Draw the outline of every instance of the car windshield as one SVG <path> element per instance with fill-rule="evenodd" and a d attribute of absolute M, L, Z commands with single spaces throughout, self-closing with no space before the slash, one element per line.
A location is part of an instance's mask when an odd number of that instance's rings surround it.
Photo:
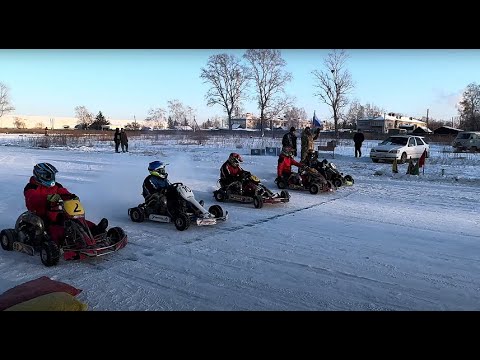
<path fill-rule="evenodd" d="M 458 135 L 457 139 L 469 139 L 470 137 L 470 133 L 462 133 Z"/>
<path fill-rule="evenodd" d="M 381 143 L 379 144 L 382 145 L 402 145 L 402 146 L 407 144 L 407 141 L 408 139 L 404 137 L 389 137 Z"/>

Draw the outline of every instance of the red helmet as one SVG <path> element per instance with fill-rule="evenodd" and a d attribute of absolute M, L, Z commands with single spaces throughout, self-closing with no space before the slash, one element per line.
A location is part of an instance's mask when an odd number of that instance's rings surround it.
<path fill-rule="evenodd" d="M 240 162 L 243 162 L 243 160 L 239 153 L 232 153 L 229 155 L 228 162 L 233 166 L 238 166 Z"/>

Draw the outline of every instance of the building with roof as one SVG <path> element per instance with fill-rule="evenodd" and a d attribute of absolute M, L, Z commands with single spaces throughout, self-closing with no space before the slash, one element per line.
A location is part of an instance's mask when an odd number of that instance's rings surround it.
<path fill-rule="evenodd" d="M 363 118 L 357 120 L 357 129 L 363 132 L 388 133 L 395 129 L 403 129 L 407 131 L 414 131 L 418 127 L 423 127 L 427 128 L 426 122 L 412 117 L 403 116 L 402 114 L 394 113 L 384 113 L 386 114 Z"/>

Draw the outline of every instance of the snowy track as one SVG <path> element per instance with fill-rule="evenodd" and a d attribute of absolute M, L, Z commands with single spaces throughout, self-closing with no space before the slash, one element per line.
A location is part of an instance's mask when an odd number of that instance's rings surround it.
<path fill-rule="evenodd" d="M 79 297 L 93 310 L 480 310 L 480 235 L 478 178 L 456 180 L 437 176 L 432 164 L 424 177 L 391 176 L 388 164 L 373 164 L 368 158 L 356 159 L 339 153 L 334 161 L 341 170 L 354 175 L 355 185 L 332 193 L 312 195 L 307 192 L 291 191 L 291 202 L 284 204 L 267 204 L 261 209 L 255 209 L 252 204 L 217 203 L 229 212 L 229 219 L 214 226 L 193 226 L 182 232 L 176 230 L 174 225 L 151 222 L 133 223 L 127 215 L 127 209 L 141 202 L 141 186 L 148 162 L 158 158 L 145 155 L 146 148 L 127 154 L 1 147 L 0 192 L 0 228 L 12 228 L 17 217 L 25 208 L 22 192 L 34 163 L 41 161 L 53 162 L 59 170 L 58 180 L 71 191 L 79 195 L 86 209 L 87 218 L 97 221 L 105 215 L 113 226 L 122 226 L 130 237 L 127 247 L 115 254 L 82 262 L 62 262 L 55 268 L 45 268 L 38 257 L 0 250 L 0 280 L 22 282 L 44 275 L 67 282 L 84 290 Z M 229 150 L 209 152 L 209 148 L 199 148 L 194 151 L 162 148 L 156 150 L 170 164 L 167 168 L 170 180 L 183 182 L 193 189 L 197 199 L 204 199 L 207 207 L 216 203 L 212 193 L 216 186 L 219 168 Z M 276 157 L 245 155 L 244 167 L 261 178 L 267 186 L 277 191 L 274 184 Z M 386 173 L 378 177 L 372 174 L 382 168 Z"/>

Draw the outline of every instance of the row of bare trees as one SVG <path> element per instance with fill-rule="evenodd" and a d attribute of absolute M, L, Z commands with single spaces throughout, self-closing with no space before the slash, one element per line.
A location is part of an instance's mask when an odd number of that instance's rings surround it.
<path fill-rule="evenodd" d="M 246 100 L 252 98 L 256 101 L 260 115 L 261 130 L 263 135 L 265 121 L 273 119 L 282 115 L 292 125 L 302 116 L 306 116 L 305 111 L 294 106 L 295 97 L 287 94 L 285 90 L 286 85 L 293 79 L 292 74 L 286 70 L 286 61 L 282 58 L 280 50 L 270 49 L 248 49 L 243 55 L 243 59 L 233 55 L 224 53 L 210 56 L 206 66 L 201 69 L 201 77 L 210 87 L 205 96 L 208 106 L 221 105 L 228 116 L 229 128 L 232 129 L 232 116 L 237 114 Z M 325 70 L 314 70 L 312 73 L 316 82 L 315 86 L 320 90 L 315 95 L 332 110 L 336 133 L 338 133 L 338 124 L 343 109 L 348 103 L 348 94 L 354 87 L 351 75 L 346 68 L 346 61 L 348 57 L 344 50 L 335 50 L 324 59 Z M 253 96 L 249 97 L 246 91 L 253 86 Z"/>
<path fill-rule="evenodd" d="M 164 128 L 166 123 L 167 128 L 172 129 L 178 126 L 190 126 L 195 129 L 198 128 L 195 117 L 196 117 L 196 110 L 190 106 L 184 104 L 177 99 L 167 101 L 168 112 L 164 109 L 160 107 L 150 109 L 147 118 L 144 120 L 159 129 Z"/>

